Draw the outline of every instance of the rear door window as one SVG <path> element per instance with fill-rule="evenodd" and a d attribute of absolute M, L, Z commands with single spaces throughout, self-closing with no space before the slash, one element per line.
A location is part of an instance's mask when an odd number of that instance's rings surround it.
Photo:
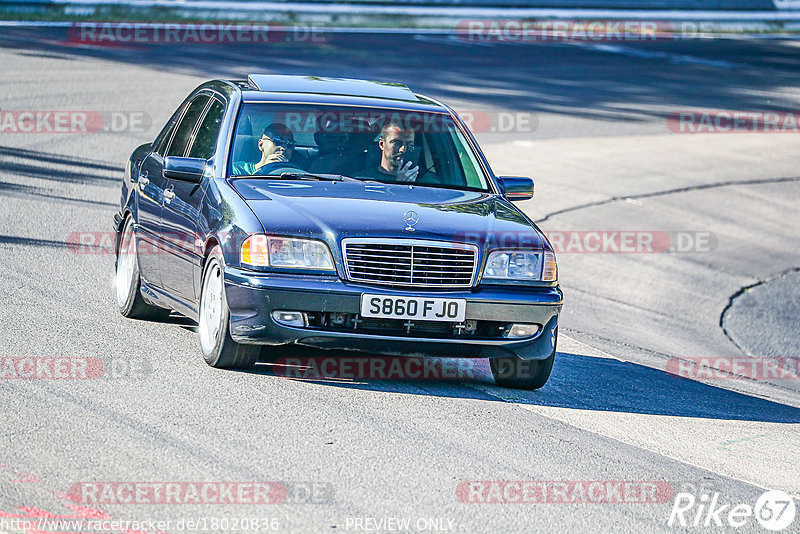
<path fill-rule="evenodd" d="M 209 99 L 208 96 L 203 95 L 197 97 L 191 102 L 177 127 L 171 144 L 166 156 L 184 156 L 187 147 L 191 139 L 192 132 Z"/>
<path fill-rule="evenodd" d="M 160 156 L 164 155 L 166 148 L 175 129 L 175 125 L 178 119 L 172 119 L 170 124 L 167 130 L 163 136 L 158 140 L 155 146 L 154 152 Z"/>
<path fill-rule="evenodd" d="M 225 109 L 223 104 L 214 98 L 211 105 L 205 115 L 195 137 L 189 152 L 189 157 L 198 158 L 209 159 L 214 155 L 224 113 Z"/>

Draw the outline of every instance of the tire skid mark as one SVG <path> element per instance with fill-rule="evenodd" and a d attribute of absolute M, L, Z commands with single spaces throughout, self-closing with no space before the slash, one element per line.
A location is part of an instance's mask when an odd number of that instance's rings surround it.
<path fill-rule="evenodd" d="M 749 350 L 738 343 L 732 336 L 724 324 L 724 320 L 726 315 L 732 307 L 736 299 L 743 295 L 749 290 L 780 279 L 786 276 L 800 272 L 800 267 L 793 267 L 782 272 L 741 288 L 730 296 L 726 305 L 719 315 L 719 325 L 726 337 L 744 354 L 753 358 L 758 357 Z"/>
<path fill-rule="evenodd" d="M 688 186 L 678 188 L 631 195 L 621 195 L 602 200 L 591 202 L 557 210 L 548 214 L 542 218 L 536 220 L 537 225 L 542 223 L 555 216 L 588 208 L 605 205 L 620 201 L 626 201 L 638 199 L 655 197 L 688 192 L 740 185 L 756 185 L 777 183 L 800 182 L 800 177 L 780 177 L 778 178 L 769 178 L 735 181 L 735 180 Z"/>

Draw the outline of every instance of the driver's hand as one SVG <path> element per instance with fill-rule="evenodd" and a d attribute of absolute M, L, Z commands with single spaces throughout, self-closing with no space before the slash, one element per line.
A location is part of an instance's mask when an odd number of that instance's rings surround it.
<path fill-rule="evenodd" d="M 418 175 L 419 171 L 419 167 L 417 166 L 412 167 L 413 163 L 411 161 L 407 161 L 403 166 L 398 169 L 397 176 L 397 182 L 414 182 Z"/>
<path fill-rule="evenodd" d="M 287 162 L 288 159 L 283 151 L 277 151 L 267 157 L 266 163 L 278 163 Z"/>

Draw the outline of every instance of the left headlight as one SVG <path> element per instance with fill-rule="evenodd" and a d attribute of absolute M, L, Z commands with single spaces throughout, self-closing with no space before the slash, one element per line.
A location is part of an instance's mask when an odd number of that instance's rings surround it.
<path fill-rule="evenodd" d="M 495 251 L 490 253 L 484 269 L 483 279 L 489 281 L 494 280 L 517 281 L 536 281 L 553 282 L 557 280 L 557 269 L 555 255 L 552 251 L 530 251 L 508 250 L 506 251 Z"/>
<path fill-rule="evenodd" d="M 278 237 L 256 234 L 248 237 L 242 244 L 240 258 L 242 264 L 253 266 L 266 266 L 282 268 L 324 270 L 335 271 L 330 251 L 324 242 L 316 240 Z"/>

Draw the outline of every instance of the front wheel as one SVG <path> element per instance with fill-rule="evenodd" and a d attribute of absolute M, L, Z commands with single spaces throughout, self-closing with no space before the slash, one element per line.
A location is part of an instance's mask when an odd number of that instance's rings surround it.
<path fill-rule="evenodd" d="M 516 357 L 490 358 L 489 363 L 495 381 L 499 386 L 511 388 L 533 390 L 538 389 L 545 385 L 550 375 L 553 366 L 556 350 L 554 342 L 553 352 L 545 360 L 526 360 Z"/>
<path fill-rule="evenodd" d="M 227 303 L 224 287 L 224 263 L 221 250 L 217 245 L 211 252 L 207 260 L 203 277 L 199 311 L 199 330 L 201 349 L 205 360 L 210 366 L 218 368 L 233 368 L 244 369 L 252 367 L 257 361 L 260 350 L 259 346 L 239 344 L 232 339 L 229 332 L 230 312 Z"/>
<path fill-rule="evenodd" d="M 122 315 L 129 318 L 159 320 L 166 319 L 170 313 L 169 309 L 153 306 L 144 301 L 140 293 L 141 283 L 133 221 L 132 217 L 128 217 L 124 225 L 117 254 L 116 271 L 116 299 L 118 309 Z"/>

